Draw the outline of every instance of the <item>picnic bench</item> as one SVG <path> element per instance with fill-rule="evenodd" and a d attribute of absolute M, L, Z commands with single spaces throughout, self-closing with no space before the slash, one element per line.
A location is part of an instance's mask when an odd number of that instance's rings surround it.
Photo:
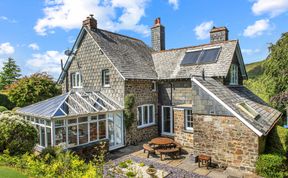
<path fill-rule="evenodd" d="M 170 149 L 159 149 L 156 151 L 160 153 L 161 162 L 162 160 L 163 162 L 163 155 L 162 157 L 163 153 L 165 156 L 171 154 L 169 155 L 176 156 L 177 156 L 177 153 L 179 156 L 179 148 L 174 148 Z"/>
<path fill-rule="evenodd" d="M 155 150 L 148 144 L 143 144 L 143 149 L 145 154 L 146 150 L 148 152 L 147 157 L 148 159 L 151 153 L 154 154 L 155 152 Z"/>

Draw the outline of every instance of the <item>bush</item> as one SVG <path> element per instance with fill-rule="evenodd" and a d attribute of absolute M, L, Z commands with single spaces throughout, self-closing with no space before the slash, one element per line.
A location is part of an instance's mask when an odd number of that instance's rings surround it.
<path fill-rule="evenodd" d="M 0 93 L 0 106 L 3 106 L 7 108 L 8 109 L 13 109 L 11 108 L 15 107 L 15 103 L 14 105 L 8 98 L 8 96 L 2 93 Z"/>
<path fill-rule="evenodd" d="M 1 113 L 8 110 L 6 107 L 2 106 L 0 106 L 0 113 Z"/>
<path fill-rule="evenodd" d="M 274 153 L 279 154 L 285 156 L 288 150 L 288 129 L 285 129 L 284 127 L 277 125 L 276 125 L 269 134 L 267 139 L 266 148 L 266 152 L 269 153 Z"/>
<path fill-rule="evenodd" d="M 287 168 L 285 166 L 285 157 L 279 155 L 273 154 L 262 154 L 258 159 L 256 165 L 256 172 L 260 175 L 266 178 L 283 178 L 287 176 L 288 176 Z"/>
<path fill-rule="evenodd" d="M 7 149 L 9 150 L 11 155 L 18 154 L 23 154 L 27 152 L 31 152 L 36 144 L 38 138 L 37 134 L 37 130 L 29 123 L 31 122 L 26 121 L 19 116 L 17 115 L 13 115 L 12 113 L 6 112 L 8 113 L 4 113 L 0 114 L 0 152 L 2 152 Z"/>

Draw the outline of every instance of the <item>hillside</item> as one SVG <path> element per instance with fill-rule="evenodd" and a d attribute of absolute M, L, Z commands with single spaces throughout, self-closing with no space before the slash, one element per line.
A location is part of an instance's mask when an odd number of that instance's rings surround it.
<path fill-rule="evenodd" d="M 249 79 L 253 79 L 258 77 L 263 74 L 264 69 L 263 66 L 264 60 L 262 61 L 260 61 L 248 64 L 245 65 L 246 69 Z"/>

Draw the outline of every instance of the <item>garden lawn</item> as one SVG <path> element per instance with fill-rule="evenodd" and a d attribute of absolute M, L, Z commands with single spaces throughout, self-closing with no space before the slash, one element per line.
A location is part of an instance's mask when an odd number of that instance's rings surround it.
<path fill-rule="evenodd" d="M 0 166 L 0 178 L 28 178 L 28 177 L 24 175 L 20 172 L 15 169 L 7 167 L 4 167 Z"/>

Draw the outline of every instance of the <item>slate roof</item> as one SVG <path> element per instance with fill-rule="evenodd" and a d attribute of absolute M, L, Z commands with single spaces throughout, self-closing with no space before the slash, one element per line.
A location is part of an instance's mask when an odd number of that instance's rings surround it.
<path fill-rule="evenodd" d="M 280 112 L 266 104 L 263 100 L 249 90 L 243 86 L 239 85 L 235 86 L 226 86 L 212 78 L 207 77 L 205 80 L 201 77 L 193 77 L 192 81 L 195 80 L 202 84 L 206 88 L 227 105 L 234 111 L 244 118 L 246 121 L 263 134 L 266 135 L 277 121 L 280 116 L 281 116 L 281 112 Z M 255 118 L 255 119 L 250 116 L 245 112 L 235 105 L 242 102 L 245 102 L 257 112 L 259 113 L 259 117 Z"/>
<path fill-rule="evenodd" d="M 129 79 L 157 79 L 157 73 L 156 73 L 151 54 L 152 49 L 148 47 L 145 43 L 140 40 L 126 36 L 99 29 L 92 31 L 86 28 L 85 29 L 89 32 L 100 47 L 120 73 L 122 74 L 124 78 Z"/>
<path fill-rule="evenodd" d="M 120 105 L 109 99 L 99 91 L 83 92 L 85 91 L 78 91 L 76 92 L 69 92 L 37 103 L 18 109 L 16 113 L 20 114 L 49 119 L 56 117 L 67 116 L 74 116 L 83 114 L 112 111 L 124 109 Z"/>
<path fill-rule="evenodd" d="M 235 52 L 239 41 L 233 40 L 227 41 L 216 43 L 202 45 L 183 48 L 168 50 L 157 52 L 153 52 L 152 55 L 156 71 L 158 75 L 159 79 L 183 78 L 190 78 L 194 75 L 198 75 L 198 76 L 202 75 L 203 68 L 206 76 L 211 77 L 226 77 L 228 72 Z M 180 65 L 183 59 L 186 52 L 190 50 L 196 50 L 198 49 L 215 47 L 217 46 L 221 47 L 221 50 L 218 59 L 215 63 L 206 64 L 188 65 Z"/>

